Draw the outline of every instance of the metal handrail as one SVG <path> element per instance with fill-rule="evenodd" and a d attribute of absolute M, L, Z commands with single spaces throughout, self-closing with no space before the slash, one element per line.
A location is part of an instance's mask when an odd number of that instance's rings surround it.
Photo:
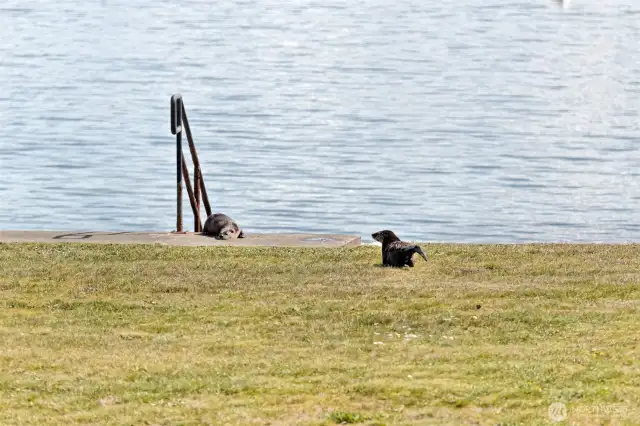
<path fill-rule="evenodd" d="M 211 208 L 202 173 L 199 160 L 193 139 L 182 97 L 180 94 L 174 94 L 171 98 L 171 133 L 176 136 L 177 195 L 176 226 L 176 233 L 184 233 L 182 219 L 182 183 L 183 177 L 194 216 L 194 232 L 202 232 L 202 225 L 200 217 L 200 205 L 201 197 L 204 204 L 207 216 L 211 216 Z M 186 161 L 182 152 L 182 135 L 183 131 L 186 135 L 194 167 L 194 184 L 192 188 Z"/>

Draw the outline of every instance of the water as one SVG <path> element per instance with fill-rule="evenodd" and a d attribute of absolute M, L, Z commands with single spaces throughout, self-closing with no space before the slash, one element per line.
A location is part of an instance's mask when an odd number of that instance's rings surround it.
<path fill-rule="evenodd" d="M 174 92 L 183 94 L 214 210 L 232 214 L 248 232 L 330 232 L 358 234 L 369 242 L 371 232 L 388 227 L 406 239 L 465 242 L 584 241 L 620 242 L 639 241 L 640 87 L 640 4 L 634 0 L 576 0 L 565 10 L 551 0 L 521 1 L 480 0 L 427 2 L 420 0 L 209 1 L 121 0 L 43 0 L 36 2 L 5 0 L 0 4 L 0 229 L 169 231 L 175 228 L 175 144 L 169 130 L 169 99 Z M 192 227 L 190 207 L 185 199 L 185 227 Z"/>

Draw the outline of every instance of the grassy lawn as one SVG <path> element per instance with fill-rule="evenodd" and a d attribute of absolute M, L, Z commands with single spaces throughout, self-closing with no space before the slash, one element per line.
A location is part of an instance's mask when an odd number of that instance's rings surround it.
<path fill-rule="evenodd" d="M 419 424 L 539 425 L 544 424 L 638 424 L 640 413 L 640 245 L 422 245 L 430 257 L 428 263 L 416 257 L 416 268 L 401 270 L 381 268 L 379 248 L 368 246 L 348 249 L 176 248 L 149 246 L 0 244 L 0 424 L 145 424 L 166 425 L 231 424 L 328 425 L 342 422 L 372 425 Z M 553 423 L 546 409 L 555 401 L 568 407 L 564 423 Z"/>

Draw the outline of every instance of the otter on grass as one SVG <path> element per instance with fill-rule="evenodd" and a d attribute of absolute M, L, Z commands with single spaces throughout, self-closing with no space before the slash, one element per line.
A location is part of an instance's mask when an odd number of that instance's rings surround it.
<path fill-rule="evenodd" d="M 401 241 L 395 234 L 395 233 L 389 230 L 382 230 L 372 234 L 372 238 L 382 244 L 382 262 L 383 266 L 399 267 L 403 267 L 406 265 L 410 267 L 414 267 L 414 263 L 412 259 L 413 254 L 417 253 L 427 261 L 427 256 L 420 247 L 419 245 Z"/>
<path fill-rule="evenodd" d="M 215 213 L 208 217 L 203 227 L 202 234 L 211 236 L 220 240 L 226 240 L 245 237 L 244 233 L 237 224 L 237 223 L 228 216 L 222 213 Z"/>

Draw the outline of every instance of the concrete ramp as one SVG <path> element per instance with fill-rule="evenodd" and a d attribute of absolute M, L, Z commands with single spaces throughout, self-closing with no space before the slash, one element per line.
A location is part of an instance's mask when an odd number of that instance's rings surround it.
<path fill-rule="evenodd" d="M 359 236 L 332 234 L 299 234 L 295 233 L 271 234 L 256 234 L 246 233 L 246 238 L 227 241 L 218 240 L 198 233 L 189 232 L 181 234 L 166 232 L 93 232 L 47 231 L 0 231 L 0 243 L 89 243 L 112 244 L 155 244 L 173 246 L 243 246 L 266 247 L 318 247 L 331 248 L 360 245 L 361 241 Z"/>

